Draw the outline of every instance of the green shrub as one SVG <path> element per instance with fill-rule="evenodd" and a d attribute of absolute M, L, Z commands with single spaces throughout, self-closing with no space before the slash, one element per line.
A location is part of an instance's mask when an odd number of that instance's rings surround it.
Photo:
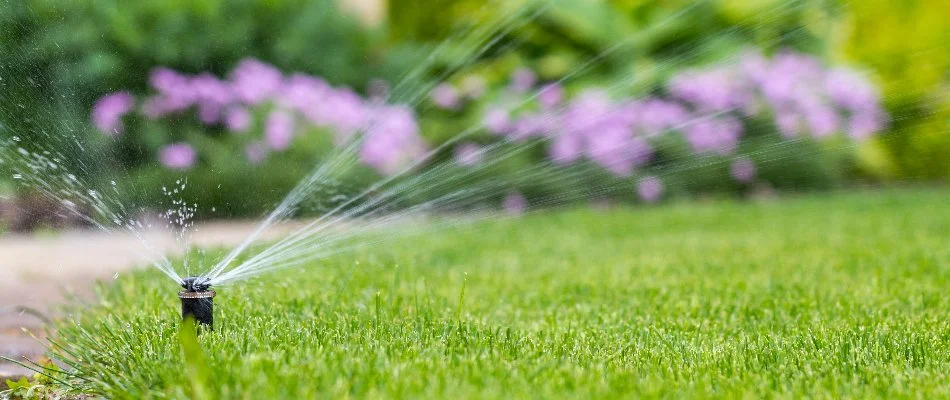
<path fill-rule="evenodd" d="M 950 5 L 944 0 L 901 1 L 897 0 L 871 0 L 848 3 L 849 15 L 846 40 L 842 41 L 840 51 L 843 58 L 870 67 L 882 87 L 886 105 L 895 117 L 891 131 L 873 144 L 890 158 L 882 162 L 877 172 L 882 175 L 902 179 L 945 179 L 950 177 L 950 137 L 947 132 L 950 121 L 950 61 L 950 30 L 946 29 Z"/>
<path fill-rule="evenodd" d="M 0 37 L 0 76 L 4 92 L 0 105 L 0 124 L 6 137 L 15 134 L 40 147 L 54 147 L 78 163 L 97 152 L 79 148 L 76 142 L 95 143 L 87 122 L 92 103 L 104 94 L 122 89 L 145 93 L 150 70 L 157 66 L 165 66 L 188 72 L 212 71 L 221 74 L 231 69 L 240 59 L 250 56 L 264 59 L 287 71 L 304 71 L 326 77 L 331 82 L 361 87 L 371 79 L 399 73 L 386 64 L 385 53 L 373 33 L 336 11 L 331 0 L 309 2 L 250 0 L 228 1 L 223 0 L 138 2 L 41 0 L 28 2 L 5 2 L 0 9 L 0 23 L 4 28 Z"/>

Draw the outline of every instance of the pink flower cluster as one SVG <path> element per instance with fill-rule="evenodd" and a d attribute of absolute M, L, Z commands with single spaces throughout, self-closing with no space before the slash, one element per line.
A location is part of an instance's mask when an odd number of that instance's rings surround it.
<path fill-rule="evenodd" d="M 856 140 L 863 139 L 885 128 L 887 117 L 874 86 L 857 72 L 843 68 L 827 69 L 814 57 L 785 51 L 770 59 L 751 51 L 731 65 L 681 72 L 669 80 L 664 97 L 612 99 L 604 92 L 588 89 L 565 104 L 563 90 L 557 83 L 536 87 L 536 109 L 518 112 L 505 103 L 489 106 L 482 116 L 482 126 L 487 131 L 516 142 L 535 137 L 549 139 L 548 156 L 553 163 L 566 164 L 586 159 L 621 177 L 632 176 L 637 170 L 650 162 L 655 153 L 653 138 L 667 134 L 680 134 L 695 153 L 736 157 L 730 166 L 730 175 L 739 183 L 750 183 L 755 177 L 757 168 L 752 160 L 735 154 L 745 133 L 745 121 L 752 117 L 769 119 L 785 139 L 808 134 L 815 138 L 823 138 L 836 133 L 843 133 Z M 520 69 L 513 74 L 509 92 L 526 93 L 537 85 L 537 78 L 528 70 Z M 639 182 L 638 192 L 643 201 L 656 201 L 663 193 L 662 181 L 655 177 L 647 177 Z M 476 149 L 456 149 L 456 159 L 464 166 Z M 442 87 L 436 101 L 453 88 Z"/>
<path fill-rule="evenodd" d="M 100 98 L 95 104 L 91 115 L 91 119 L 95 127 L 108 136 L 117 136 L 123 131 L 122 118 L 135 109 L 135 100 L 134 96 L 127 92 L 117 92 Z"/>
<path fill-rule="evenodd" d="M 881 100 L 874 86 L 858 72 L 843 67 L 826 69 L 818 59 L 804 54 L 784 52 L 769 59 L 758 53 L 750 52 L 742 56 L 738 63 L 708 70 L 683 73 L 670 82 L 669 91 L 672 96 L 685 102 L 699 112 L 735 112 L 748 117 L 770 111 L 775 124 L 783 135 L 790 138 L 806 134 L 821 138 L 842 132 L 857 140 L 864 139 L 885 128 L 887 116 L 881 105 Z"/>
<path fill-rule="evenodd" d="M 349 88 L 333 86 L 320 78 L 298 73 L 287 77 L 275 67 L 254 59 L 245 59 L 239 63 L 226 81 L 208 73 L 188 75 L 166 68 L 157 68 L 151 72 L 150 83 L 157 93 L 144 101 L 140 109 L 141 114 L 150 119 L 166 118 L 194 109 L 200 121 L 208 125 L 221 125 L 234 134 L 245 134 L 258 125 L 263 132 L 263 139 L 251 141 L 244 150 L 248 160 L 255 163 L 263 161 L 269 152 L 286 150 L 306 127 L 316 127 L 330 131 L 338 145 L 348 144 L 357 137 L 361 138 L 359 153 L 361 161 L 383 173 L 391 173 L 424 153 L 426 149 L 412 110 L 405 107 L 366 100 Z M 122 92 L 104 96 L 93 108 L 93 123 L 104 133 L 114 135 L 121 132 L 121 118 L 135 108 L 135 99 L 129 93 Z M 188 143 L 176 143 L 159 150 L 159 159 L 167 168 L 184 169 L 192 166 L 198 157 L 194 150 Z M 255 115 L 262 115 L 259 121 L 255 121 Z"/>

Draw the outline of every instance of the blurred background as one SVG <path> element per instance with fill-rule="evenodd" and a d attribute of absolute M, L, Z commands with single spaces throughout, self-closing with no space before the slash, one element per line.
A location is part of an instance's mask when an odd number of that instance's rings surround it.
<path fill-rule="evenodd" d="M 0 138 L 47 157 L 103 192 L 118 182 L 132 189 L 116 194 L 118 203 L 139 205 L 143 211 L 167 208 L 166 188 L 183 178 L 189 183 L 181 192 L 200 219 L 257 218 L 273 208 L 304 175 L 357 132 L 368 131 L 359 151 L 360 165 L 341 176 L 342 187 L 359 188 L 391 174 L 429 149 L 440 149 L 414 173 L 446 161 L 461 169 L 482 163 L 482 149 L 495 145 L 531 147 L 485 169 L 508 188 L 484 203 L 514 210 L 526 204 L 558 204 L 558 194 L 583 187 L 630 186 L 603 196 L 567 196 L 565 202 L 649 203 L 677 199 L 773 196 L 785 192 L 942 181 L 950 174 L 950 94 L 950 30 L 946 29 L 950 7 L 945 1 L 621 0 L 535 1 L 423 0 L 220 0 L 147 2 L 36 0 L 2 2 L 0 13 Z M 17 170 L 7 161 L 0 176 L 0 230 L 25 231 L 84 224 L 28 184 L 18 184 Z M 541 162 L 584 179 L 519 179 L 521 170 Z M 580 121 L 587 125 L 561 137 L 536 140 Z M 454 138 L 472 129 L 476 132 L 455 143 Z M 695 124 L 696 115 L 714 116 Z"/>

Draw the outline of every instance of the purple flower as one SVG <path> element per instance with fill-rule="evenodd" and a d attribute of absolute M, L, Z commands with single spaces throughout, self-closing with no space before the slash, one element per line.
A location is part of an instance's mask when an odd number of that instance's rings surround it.
<path fill-rule="evenodd" d="M 819 60 L 809 55 L 788 51 L 784 51 L 779 53 L 772 59 L 770 75 L 773 77 L 777 75 L 783 75 L 796 77 L 811 82 L 819 82 L 823 72 Z"/>
<path fill-rule="evenodd" d="M 267 146 L 261 142 L 255 142 L 248 144 L 245 148 L 245 155 L 249 162 L 253 164 L 258 164 L 262 162 L 266 158 L 269 151 Z"/>
<path fill-rule="evenodd" d="M 483 124 L 488 131 L 495 134 L 503 134 L 507 132 L 511 129 L 511 122 L 509 113 L 504 109 L 500 107 L 490 109 L 486 112 L 483 118 Z"/>
<path fill-rule="evenodd" d="M 335 89 L 328 93 L 328 97 L 325 103 L 325 112 L 324 119 L 335 131 L 337 143 L 346 143 L 358 130 L 368 129 L 367 124 L 373 123 L 372 119 L 370 115 L 373 109 L 363 101 L 363 99 L 356 93 L 349 89 Z"/>
<path fill-rule="evenodd" d="M 795 102 L 794 99 L 797 93 L 797 85 L 801 82 L 795 76 L 785 75 L 773 76 L 761 84 L 761 90 L 764 96 L 773 107 L 782 107 Z"/>
<path fill-rule="evenodd" d="M 482 161 L 484 149 L 476 143 L 467 142 L 460 145 L 455 148 L 454 156 L 456 163 L 465 166 L 470 166 L 478 164 Z"/>
<path fill-rule="evenodd" d="M 816 58 L 796 53 L 784 52 L 769 60 L 756 56 L 747 56 L 740 65 L 740 71 L 748 75 L 750 80 L 761 94 L 764 104 L 770 106 L 774 115 L 774 121 L 781 134 L 787 138 L 795 137 L 806 132 L 817 138 L 827 137 L 846 128 L 853 138 L 865 137 L 875 132 L 877 128 L 870 115 L 883 115 L 875 89 L 861 76 L 852 71 L 840 68 L 825 72 Z M 762 104 L 752 101 L 743 110 L 750 115 L 760 111 Z M 865 117 L 855 118 L 859 113 Z M 850 121 L 845 121 L 848 116 L 852 117 Z"/>
<path fill-rule="evenodd" d="M 405 106 L 377 106 L 371 114 L 372 120 L 366 130 L 360 153 L 360 158 L 362 162 L 372 167 L 381 173 L 388 174 L 396 173 L 410 162 L 415 160 L 425 154 L 426 147 L 418 132 L 418 128 L 413 111 Z"/>
<path fill-rule="evenodd" d="M 225 124 L 229 130 L 235 133 L 241 133 L 245 132 L 250 128 L 252 120 L 251 113 L 246 108 L 238 106 L 233 106 L 227 112 L 225 118 Z"/>
<path fill-rule="evenodd" d="M 755 178 L 757 171 L 756 167 L 753 161 L 745 157 L 741 157 L 733 161 L 730 167 L 730 175 L 740 183 L 749 183 Z"/>
<path fill-rule="evenodd" d="M 533 137 L 540 137 L 555 130 L 556 121 L 551 116 L 544 114 L 525 114 L 512 124 L 509 137 L 513 140 L 520 141 Z"/>
<path fill-rule="evenodd" d="M 92 122 L 100 132 L 109 136 L 117 136 L 123 131 L 122 117 L 134 109 L 135 105 L 135 99 L 129 92 L 117 92 L 102 97 L 94 104 L 91 116 Z"/>
<path fill-rule="evenodd" d="M 463 94 L 470 99 L 477 99 L 484 95 L 487 89 L 486 81 L 481 76 L 471 75 L 463 79 L 461 83 L 461 89 Z"/>
<path fill-rule="evenodd" d="M 635 168 L 647 161 L 651 153 L 650 146 L 641 138 L 633 137 L 630 130 L 621 126 L 613 126 L 602 130 L 588 137 L 588 155 L 591 160 L 617 176 L 629 176 Z"/>
<path fill-rule="evenodd" d="M 866 78 L 853 71 L 842 68 L 838 68 L 829 71 L 824 80 L 824 87 L 830 99 L 839 106 L 853 112 L 857 112 L 877 109 L 880 100 L 877 92 L 873 85 L 868 82 Z"/>
<path fill-rule="evenodd" d="M 284 83 L 279 100 L 279 104 L 296 111 L 306 120 L 319 127 L 332 129 L 336 142 L 340 144 L 348 142 L 357 131 L 364 129 L 368 121 L 368 111 L 369 105 L 360 96 L 350 89 L 346 88 L 334 88 L 321 79 L 301 74 L 294 74 Z"/>
<path fill-rule="evenodd" d="M 231 74 L 231 82 L 234 93 L 239 100 L 249 104 L 258 104 L 269 99 L 280 91 L 283 83 L 283 74 L 277 69 L 256 59 L 249 58 L 241 61 Z"/>
<path fill-rule="evenodd" d="M 786 138 L 790 138 L 798 136 L 801 132 L 801 124 L 799 115 L 796 113 L 783 110 L 776 110 L 775 121 L 780 133 Z"/>
<path fill-rule="evenodd" d="M 829 105 L 823 104 L 814 104 L 808 106 L 803 109 L 803 115 L 806 123 L 813 136 L 820 138 L 829 136 L 837 130 L 839 124 L 837 112 Z"/>
<path fill-rule="evenodd" d="M 683 128 L 686 138 L 695 152 L 700 153 L 711 153 L 728 154 L 734 151 L 738 145 L 742 131 L 742 124 L 737 120 L 731 117 L 721 117 L 719 118 L 700 118 L 690 123 Z"/>
<path fill-rule="evenodd" d="M 886 124 L 883 112 L 877 113 L 873 111 L 865 111 L 853 114 L 848 124 L 848 134 L 852 139 L 861 140 L 865 139 L 884 128 Z"/>
<path fill-rule="evenodd" d="M 182 110 L 184 108 L 167 98 L 160 96 L 154 96 L 144 100 L 142 107 L 142 112 L 148 119 L 157 119 L 167 114 Z"/>
<path fill-rule="evenodd" d="M 575 161 L 582 155 L 586 155 L 590 160 L 618 176 L 629 176 L 638 167 L 649 161 L 653 152 L 651 146 L 641 137 L 635 135 L 634 124 L 639 118 L 639 105 L 632 103 L 614 105 L 603 91 L 592 90 L 584 93 L 565 108 L 560 123 L 555 126 L 561 128 L 561 133 L 553 136 L 549 156 L 554 163 L 563 164 Z"/>
<path fill-rule="evenodd" d="M 746 86 L 731 69 L 721 68 L 707 71 L 697 72 L 685 72 L 671 80 L 669 90 L 671 94 L 691 104 L 700 110 L 707 111 L 725 111 L 745 108 L 751 100 L 751 94 L 747 92 Z"/>
<path fill-rule="evenodd" d="M 275 110 L 269 115 L 265 128 L 265 138 L 268 145 L 271 149 L 278 150 L 284 150 L 288 148 L 292 140 L 294 131 L 294 120 L 292 115 L 282 110 Z"/>
<path fill-rule="evenodd" d="M 538 100 L 542 107 L 546 109 L 552 109 L 560 104 L 564 96 L 564 89 L 559 83 L 551 83 L 540 89 L 538 96 Z"/>
<path fill-rule="evenodd" d="M 527 92 L 537 83 L 537 76 L 530 68 L 519 68 L 512 73 L 510 88 L 514 93 L 522 94 Z"/>
<path fill-rule="evenodd" d="M 143 107 L 146 115 L 150 118 L 156 118 L 171 113 L 182 111 L 192 106 L 198 99 L 198 95 L 189 78 L 173 70 L 163 67 L 159 67 L 152 70 L 150 77 L 150 83 L 155 90 L 159 93 L 156 96 L 148 100 Z"/>
<path fill-rule="evenodd" d="M 203 103 L 198 106 L 198 112 L 199 120 L 203 123 L 207 125 L 211 125 L 215 124 L 220 120 L 222 109 L 221 105 Z"/>
<path fill-rule="evenodd" d="M 190 84 L 189 78 L 171 69 L 164 67 L 157 67 L 150 72 L 150 84 L 161 95 L 172 98 L 193 99 L 195 96 L 194 88 Z"/>
<path fill-rule="evenodd" d="M 523 214 L 526 210 L 528 206 L 528 202 L 526 198 L 520 193 L 515 192 L 509 194 L 504 198 L 502 202 L 502 206 L 506 213 L 513 215 L 519 215 Z"/>
<path fill-rule="evenodd" d="M 231 89 L 227 82 L 221 80 L 209 73 L 203 73 L 191 79 L 189 83 L 191 85 L 197 99 L 199 101 L 221 106 L 229 104 L 233 99 L 233 94 Z"/>
<path fill-rule="evenodd" d="M 298 112 L 316 124 L 325 125 L 324 109 L 333 89 L 330 85 L 321 79 L 302 74 L 294 74 L 283 83 L 278 101 L 280 105 Z"/>
<path fill-rule="evenodd" d="M 585 141 L 583 137 L 575 133 L 564 132 L 553 137 L 549 150 L 549 156 L 554 163 L 559 164 L 568 164 L 577 161 L 583 154 L 585 146 Z"/>
<path fill-rule="evenodd" d="M 435 104 L 441 109 L 450 110 L 457 110 L 460 106 L 460 97 L 458 92 L 452 84 L 442 83 L 434 88 L 430 94 L 433 102 Z"/>
<path fill-rule="evenodd" d="M 743 75 L 756 84 L 760 84 L 766 81 L 769 77 L 770 71 L 769 61 L 760 53 L 757 51 L 745 51 L 739 59 L 738 68 Z"/>
<path fill-rule="evenodd" d="M 232 100 L 233 96 L 230 88 L 227 83 L 208 73 L 205 73 L 191 79 L 190 82 L 198 105 L 199 119 L 204 123 L 210 125 L 218 122 L 224 109 Z"/>
<path fill-rule="evenodd" d="M 772 59 L 765 77 L 758 83 L 763 94 L 773 107 L 781 107 L 796 104 L 802 95 L 808 95 L 815 90 L 808 86 L 821 82 L 822 72 L 820 63 L 813 57 L 791 52 L 784 52 L 777 55 Z"/>
<path fill-rule="evenodd" d="M 649 203 L 653 203 L 661 199 L 664 189 L 662 182 L 658 178 L 651 176 L 647 176 L 639 181 L 637 185 L 637 192 L 642 201 Z"/>
<path fill-rule="evenodd" d="M 597 133 L 603 126 L 610 123 L 618 122 L 612 118 L 617 116 L 615 112 L 614 107 L 606 93 L 598 90 L 588 90 L 583 93 L 576 99 L 564 110 L 561 122 L 561 128 L 567 133 L 577 135 L 580 137 L 586 138 Z"/>
<path fill-rule="evenodd" d="M 635 103 L 633 107 L 639 115 L 638 123 L 637 124 L 642 133 L 647 136 L 652 136 L 661 134 L 670 129 L 675 128 L 687 121 L 689 117 L 687 112 L 682 106 L 677 103 L 669 101 L 657 99 L 650 99 L 638 104 Z"/>
<path fill-rule="evenodd" d="M 160 149 L 158 157 L 161 164 L 170 169 L 182 170 L 191 168 L 195 164 L 197 157 L 196 152 L 192 146 L 184 142 L 181 142 L 168 145 Z"/>

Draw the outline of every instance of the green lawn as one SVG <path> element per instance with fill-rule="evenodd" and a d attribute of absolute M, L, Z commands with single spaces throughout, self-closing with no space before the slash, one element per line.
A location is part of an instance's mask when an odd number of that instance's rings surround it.
<path fill-rule="evenodd" d="M 117 398 L 394 398 L 460 398 L 807 397 L 950 397 L 950 189 L 915 189 L 801 197 L 768 203 L 712 202 L 602 211 L 582 210 L 542 214 L 399 241 L 317 263 L 306 269 L 280 272 L 218 290 L 215 332 L 200 337 L 200 350 L 192 349 L 187 364 L 182 354 L 191 342 L 179 338 L 177 287 L 154 272 L 132 274 L 103 289 L 101 305 L 80 311 L 62 324 L 57 337 L 80 360 L 74 388 Z"/>

